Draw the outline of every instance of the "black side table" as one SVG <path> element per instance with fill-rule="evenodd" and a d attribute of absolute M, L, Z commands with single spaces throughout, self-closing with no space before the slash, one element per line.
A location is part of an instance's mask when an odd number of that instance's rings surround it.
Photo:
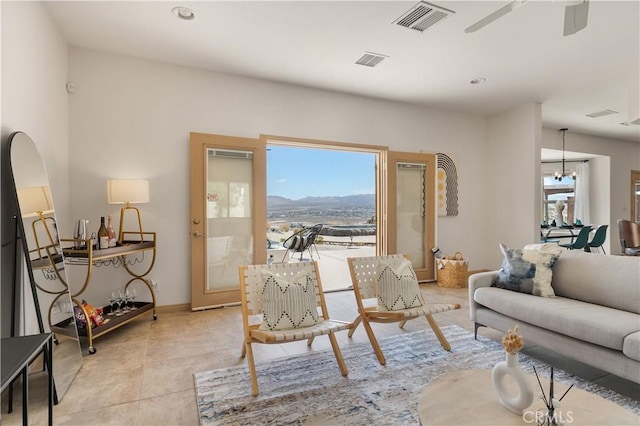
<path fill-rule="evenodd" d="M 51 333 L 45 333 L 36 335 L 2 338 L 0 343 L 1 347 L 1 390 L 3 390 L 13 382 L 18 375 L 22 374 L 22 407 L 23 425 L 28 425 L 28 365 L 41 353 L 46 350 L 46 368 L 48 376 L 48 425 L 53 426 L 53 387 L 52 364 L 53 341 Z M 9 404 L 13 404 L 10 399 Z"/>

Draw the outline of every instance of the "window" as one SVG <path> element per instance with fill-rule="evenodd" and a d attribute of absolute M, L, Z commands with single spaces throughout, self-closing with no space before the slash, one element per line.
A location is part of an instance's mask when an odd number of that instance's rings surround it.
<path fill-rule="evenodd" d="M 575 178 L 572 177 L 573 171 L 568 169 L 568 175 L 559 180 L 555 178 L 553 172 L 549 171 L 543 171 L 543 199 L 542 206 L 543 210 L 542 215 L 544 221 L 548 224 L 555 220 L 561 226 L 557 217 L 556 202 L 561 201 L 565 204 L 562 221 L 568 223 L 574 223 L 575 193 Z"/>

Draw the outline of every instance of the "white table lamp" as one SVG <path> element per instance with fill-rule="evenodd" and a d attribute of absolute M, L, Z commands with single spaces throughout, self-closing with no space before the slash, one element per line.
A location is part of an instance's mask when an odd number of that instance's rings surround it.
<path fill-rule="evenodd" d="M 108 203 L 113 204 L 126 204 L 121 209 L 118 240 L 122 244 L 124 234 L 123 227 L 126 210 L 133 210 L 137 213 L 138 229 L 134 233 L 139 233 L 141 242 L 144 238 L 139 209 L 130 205 L 133 204 L 146 203 L 150 201 L 149 190 L 149 181 L 144 179 L 118 179 L 116 180 L 107 180 L 107 193 Z"/>

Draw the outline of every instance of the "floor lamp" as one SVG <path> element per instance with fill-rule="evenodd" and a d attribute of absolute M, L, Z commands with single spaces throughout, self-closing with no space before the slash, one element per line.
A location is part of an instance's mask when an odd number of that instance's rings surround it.
<path fill-rule="evenodd" d="M 57 232 L 52 232 L 48 222 L 52 223 L 55 230 L 55 218 L 45 216 L 54 211 L 53 203 L 49 186 L 38 186 L 34 187 L 22 188 L 17 190 L 18 202 L 22 218 L 33 217 L 38 217 L 31 224 L 39 258 L 43 258 L 41 250 L 47 247 L 58 245 L 57 236 Z M 41 246 L 36 227 L 39 222 L 44 228 L 50 243 L 45 246 Z"/>
<path fill-rule="evenodd" d="M 108 203 L 113 204 L 125 204 L 121 209 L 118 237 L 118 241 L 122 244 L 124 241 L 124 233 L 140 234 L 140 241 L 144 241 L 144 237 L 139 209 L 130 205 L 132 204 L 145 203 L 150 201 L 149 192 L 149 181 L 144 179 L 117 179 L 117 180 L 107 180 L 107 191 Z M 134 211 L 137 217 L 138 230 L 132 231 L 123 231 L 125 213 L 129 210 Z"/>

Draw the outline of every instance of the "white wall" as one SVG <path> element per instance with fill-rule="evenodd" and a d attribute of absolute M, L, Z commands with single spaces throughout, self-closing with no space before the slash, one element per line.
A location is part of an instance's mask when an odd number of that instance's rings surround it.
<path fill-rule="evenodd" d="M 598 137 L 567 131 L 565 137 L 566 150 L 599 155 L 608 158 L 600 158 L 590 161 L 592 175 L 600 177 L 598 181 L 591 180 L 592 203 L 595 203 L 591 211 L 591 221 L 595 224 L 609 224 L 608 240 L 605 246 L 607 253 L 620 253 L 617 225 L 617 220 L 623 218 L 630 219 L 630 171 L 640 169 L 640 144 L 626 141 Z M 558 130 L 542 128 L 542 148 L 558 149 Z"/>
<path fill-rule="evenodd" d="M 64 231 L 69 224 L 65 219 L 69 216 L 69 170 L 68 163 L 69 141 L 68 129 L 69 121 L 66 85 L 68 49 L 59 32 L 52 23 L 47 13 L 38 2 L 0 2 L 2 13 L 1 30 L 2 34 L 1 55 L 2 72 L 1 79 L 1 106 L 2 174 L 2 279 L 3 284 L 11 282 L 14 228 L 12 218 L 14 213 L 11 203 L 10 176 L 8 165 L 8 136 L 15 131 L 23 131 L 33 139 L 42 156 L 49 175 L 52 193 L 54 197 L 56 210 L 60 219 L 59 227 Z M 10 301 L 10 287 L 2 285 L 2 335 L 7 336 Z"/>
<path fill-rule="evenodd" d="M 97 230 L 99 215 L 118 214 L 118 207 L 106 203 L 106 179 L 117 177 L 143 177 L 151 180 L 151 203 L 141 206 L 146 228 L 158 231 L 159 254 L 152 276 L 160 282 L 159 305 L 186 303 L 190 301 L 188 144 L 190 131 L 252 137 L 266 134 L 389 146 L 395 150 L 442 152 L 455 159 L 459 177 L 459 217 L 438 217 L 436 242 L 446 254 L 461 251 L 471 259 L 471 269 L 499 267 L 498 241 L 516 247 L 537 240 L 540 217 L 540 147 L 556 148 L 555 130 L 541 129 L 539 104 L 528 104 L 489 118 L 239 77 L 74 48 L 68 50 L 38 3 L 2 3 L 3 138 L 15 129 L 27 130 L 42 150 L 56 193 L 56 204 L 63 223 L 70 224 L 64 234 L 71 235 L 70 225 L 75 218 L 88 218 Z M 628 176 L 630 169 L 640 169 L 640 145 L 580 135 L 574 147 L 571 132 L 567 133 L 567 149 L 611 156 L 611 220 L 629 215 Z M 127 277 L 121 269 L 103 268 L 96 272 L 96 283 L 86 295 L 88 300 L 98 304 Z M 64 83 L 68 80 L 77 84 L 77 92 L 69 96 L 64 91 Z M 6 117 L 7 104 L 13 109 Z M 6 19 L 9 10 L 13 19 Z"/>
<path fill-rule="evenodd" d="M 590 209 L 591 223 L 595 226 L 600 225 L 609 224 L 606 241 L 603 246 L 606 253 L 621 253 L 618 235 L 617 222 L 617 218 L 611 218 L 611 196 L 612 192 L 611 177 L 611 157 L 601 156 L 590 160 L 590 188 L 591 192 L 590 203 Z"/>
<path fill-rule="evenodd" d="M 480 206 L 484 206 L 488 216 L 475 222 L 477 226 L 489 232 L 483 245 L 491 257 L 491 267 L 498 268 L 502 257 L 497 247 L 499 242 L 511 247 L 521 247 L 527 244 L 539 241 L 539 230 L 541 201 L 539 195 L 541 190 L 540 153 L 541 104 L 530 103 L 490 118 L 488 126 L 489 132 L 488 138 L 486 168 L 489 175 L 488 185 L 483 189 L 484 201 Z"/>
<path fill-rule="evenodd" d="M 248 137 L 266 134 L 389 146 L 396 150 L 444 152 L 456 160 L 459 176 L 459 216 L 438 219 L 438 244 L 447 254 L 460 250 L 471 259 L 471 268 L 489 267 L 484 230 L 476 225 L 485 222 L 486 210 L 482 195 L 486 188 L 486 169 L 484 149 L 486 137 L 486 119 L 475 115 L 456 113 L 210 72 L 155 62 L 73 48 L 70 52 L 69 80 L 77 84 L 77 92 L 70 96 L 71 147 L 70 168 L 73 218 L 90 218 L 95 229 L 100 215 L 117 214 L 119 207 L 106 204 L 106 180 L 110 178 L 138 177 L 150 179 L 151 202 L 141 206 L 145 229 L 158 231 L 158 260 L 151 276 L 160 282 L 159 305 L 186 303 L 190 302 L 188 144 L 190 131 Z M 108 285 L 93 287 L 87 297 L 106 298 Z M 118 271 L 100 272 L 96 279 L 125 279 Z"/>

